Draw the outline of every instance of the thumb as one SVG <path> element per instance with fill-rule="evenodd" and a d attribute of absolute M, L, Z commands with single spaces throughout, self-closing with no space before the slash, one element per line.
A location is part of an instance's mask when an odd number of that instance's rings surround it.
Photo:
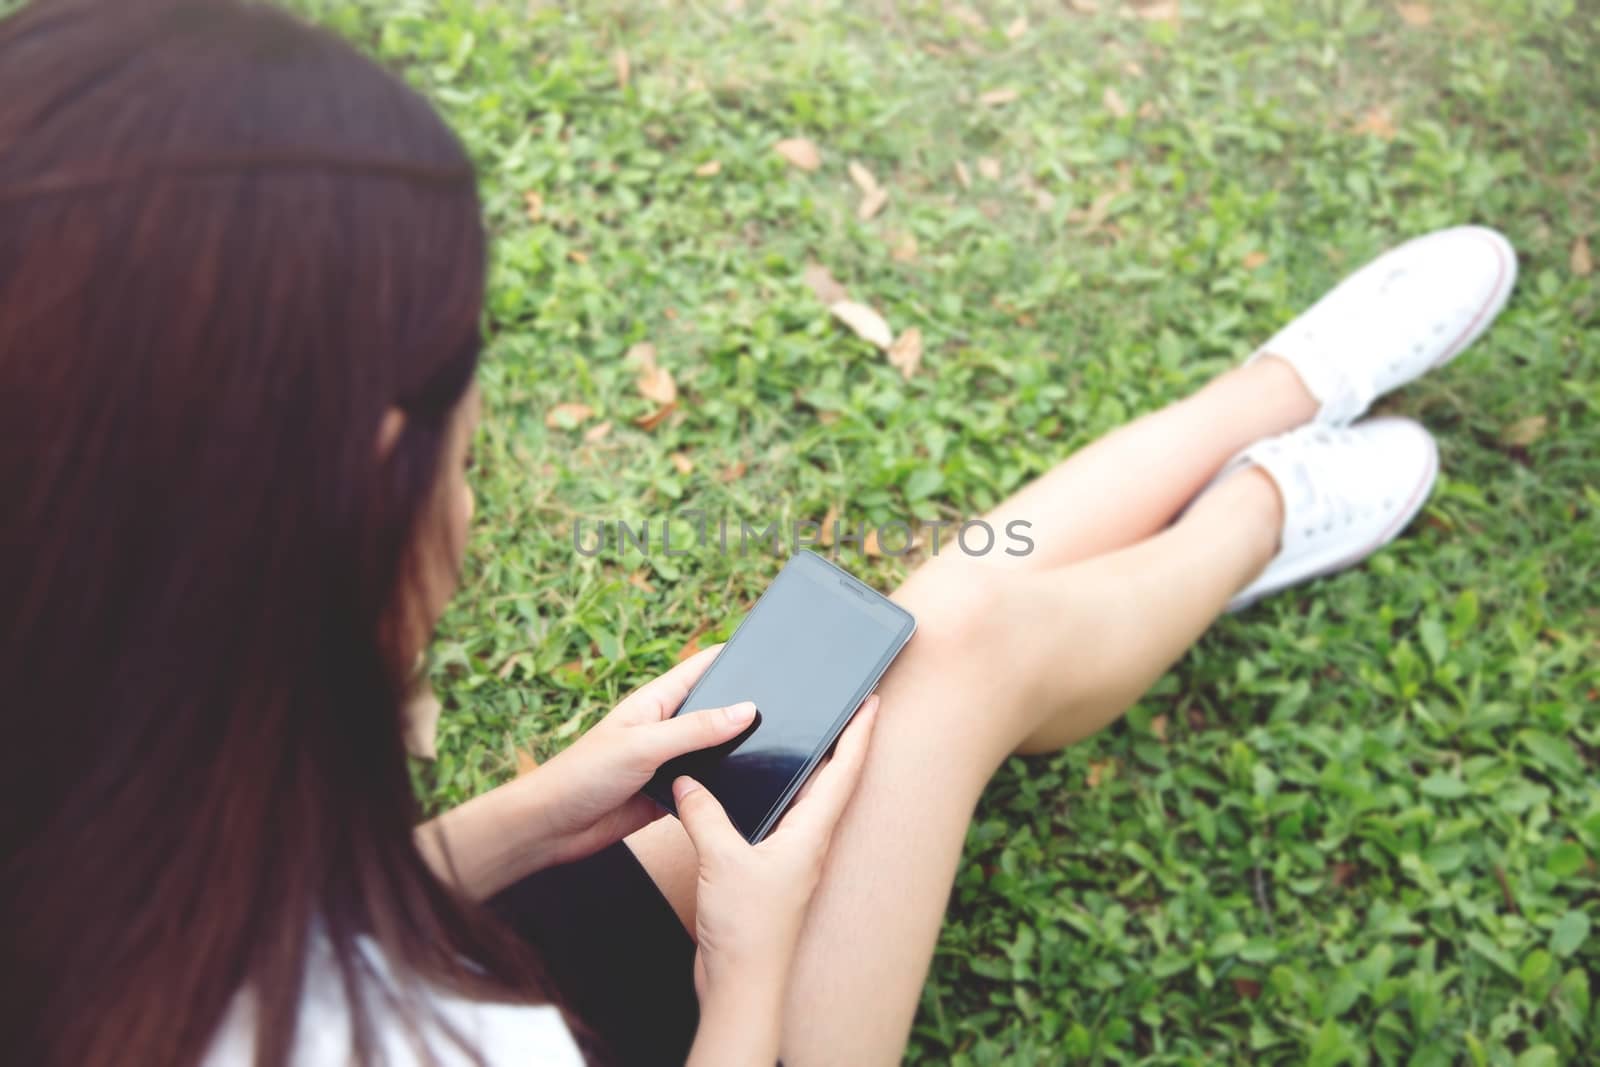
<path fill-rule="evenodd" d="M 672 789 L 679 819 L 688 834 L 702 864 L 707 861 L 745 844 L 744 838 L 732 824 L 721 805 L 709 791 L 693 779 L 686 776 L 680 776 L 674 781 Z"/>

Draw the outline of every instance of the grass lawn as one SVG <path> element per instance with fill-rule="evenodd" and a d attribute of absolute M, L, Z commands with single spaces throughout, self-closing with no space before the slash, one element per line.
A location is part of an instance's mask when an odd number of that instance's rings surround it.
<path fill-rule="evenodd" d="M 441 757 L 416 773 L 430 806 L 447 806 L 515 774 L 518 748 L 546 757 L 687 646 L 723 637 L 780 564 L 775 555 L 575 553 L 574 519 L 660 520 L 692 509 L 748 521 L 970 516 L 1130 415 L 1178 397 L 1242 355 L 1346 271 L 1402 236 L 1466 220 L 1502 227 L 1522 252 L 1522 282 L 1493 332 L 1449 368 L 1381 405 L 1423 419 L 1439 435 L 1444 476 L 1410 533 L 1365 566 L 1226 619 L 1113 730 L 1054 758 L 1011 762 L 994 781 L 973 827 L 907 1058 L 914 1063 L 1544 1064 L 1594 1062 L 1600 1045 L 1600 715 L 1600 293 L 1588 246 L 1600 255 L 1600 12 L 1585 0 L 1247 0 L 1129 3 L 729 2 L 549 4 L 536 0 L 300 0 L 299 6 L 399 67 L 442 106 L 479 162 L 495 245 L 475 533 L 465 586 L 435 645 Z M 831 318 L 804 274 L 812 261 L 924 347 L 910 379 Z M 914 559 L 865 558 L 852 547 L 843 562 L 887 589 Z M 821 164 L 807 171 L 773 150 L 786 137 L 810 140 Z M 659 369 L 641 391 L 630 347 L 653 344 Z M 860 206 L 873 181 L 888 193 L 875 215 Z M 658 420 L 669 375 L 678 399 Z"/>

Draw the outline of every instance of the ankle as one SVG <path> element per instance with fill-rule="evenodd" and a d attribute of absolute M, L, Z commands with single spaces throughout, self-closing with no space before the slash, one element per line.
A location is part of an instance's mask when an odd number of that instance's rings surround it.
<path fill-rule="evenodd" d="M 1320 407 L 1293 367 L 1279 358 L 1271 356 L 1228 370 L 1180 403 L 1211 434 L 1222 428 L 1222 436 L 1234 439 L 1230 453 L 1256 441 L 1290 431 L 1309 422 L 1316 417 Z"/>
<path fill-rule="evenodd" d="M 1215 486 L 1197 501 L 1191 513 L 1203 521 L 1216 521 L 1227 525 L 1230 537 L 1246 537 L 1253 547 L 1252 558 L 1261 568 L 1276 555 L 1281 544 L 1285 513 L 1283 498 L 1276 482 L 1260 467 L 1252 465 L 1239 470 Z"/>
<path fill-rule="evenodd" d="M 1285 518 L 1285 507 L 1281 491 L 1272 477 L 1261 467 L 1253 465 L 1243 470 L 1232 480 L 1238 483 L 1238 491 L 1244 506 L 1249 508 L 1258 528 L 1267 532 L 1270 549 L 1269 554 L 1275 553 L 1280 545 Z"/>
<path fill-rule="evenodd" d="M 1269 352 L 1233 371 L 1258 399 L 1258 402 L 1268 405 L 1270 409 L 1282 412 L 1292 426 L 1312 421 L 1321 406 L 1308 388 L 1298 372 L 1286 359 Z"/>

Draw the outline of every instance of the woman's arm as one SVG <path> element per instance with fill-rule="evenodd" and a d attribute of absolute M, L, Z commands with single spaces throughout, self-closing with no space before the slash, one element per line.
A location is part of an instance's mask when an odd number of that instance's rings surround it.
<path fill-rule="evenodd" d="M 540 772 L 525 775 L 477 797 L 419 826 L 415 835 L 418 849 L 439 878 L 472 899 L 484 899 L 538 870 L 563 861 L 561 843 L 549 816 L 548 790 L 540 788 Z"/>
<path fill-rule="evenodd" d="M 417 847 L 440 878 L 472 898 L 484 899 L 539 869 L 585 857 L 614 843 L 662 815 L 661 809 L 639 792 L 663 764 L 681 755 L 727 742 L 746 730 L 756 711 L 750 703 L 674 715 L 721 646 L 706 649 L 631 694 L 573 744 L 545 764 L 422 825 L 416 832 Z"/>

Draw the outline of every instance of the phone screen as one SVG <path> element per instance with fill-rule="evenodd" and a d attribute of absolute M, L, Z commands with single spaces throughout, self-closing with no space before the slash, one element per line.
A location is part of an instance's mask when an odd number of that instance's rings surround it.
<path fill-rule="evenodd" d="M 813 553 L 799 552 L 786 564 L 688 696 L 677 715 L 753 700 L 759 712 L 753 725 L 730 743 L 675 759 L 662 767 L 645 791 L 671 811 L 670 782 L 687 773 L 709 789 L 747 840 L 757 841 L 771 829 L 792 797 L 909 638 L 916 624 L 908 612 Z"/>

